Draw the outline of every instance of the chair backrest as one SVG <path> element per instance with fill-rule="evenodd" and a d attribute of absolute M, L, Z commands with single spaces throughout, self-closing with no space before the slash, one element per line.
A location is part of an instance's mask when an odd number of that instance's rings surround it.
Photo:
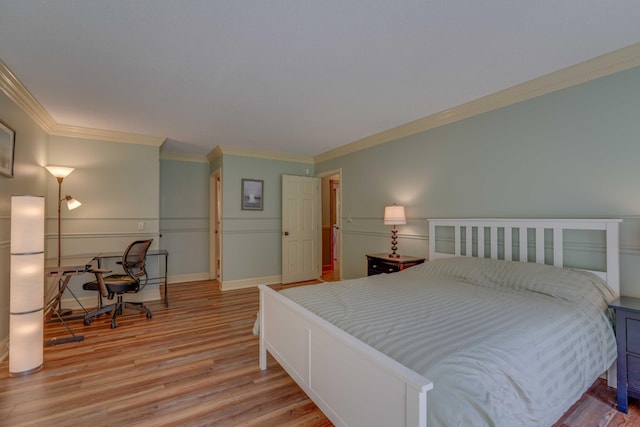
<path fill-rule="evenodd" d="M 122 266 L 125 273 L 139 284 L 142 277 L 146 277 L 147 274 L 145 265 L 147 252 L 153 240 L 152 238 L 148 240 L 140 240 L 132 242 L 125 250 L 122 260 Z"/>

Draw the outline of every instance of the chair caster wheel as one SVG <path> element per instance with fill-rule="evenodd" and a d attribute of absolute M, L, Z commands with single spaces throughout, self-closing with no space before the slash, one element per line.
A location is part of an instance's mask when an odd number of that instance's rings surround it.
<path fill-rule="evenodd" d="M 92 323 L 92 319 L 88 318 L 85 318 L 83 322 L 85 326 L 87 326 L 91 324 Z"/>
<path fill-rule="evenodd" d="M 146 316 L 147 320 L 148 319 L 152 318 L 152 314 L 151 313 L 147 313 Z"/>
<path fill-rule="evenodd" d="M 111 322 L 111 329 L 115 329 L 117 328 L 117 324 L 115 322 Z"/>

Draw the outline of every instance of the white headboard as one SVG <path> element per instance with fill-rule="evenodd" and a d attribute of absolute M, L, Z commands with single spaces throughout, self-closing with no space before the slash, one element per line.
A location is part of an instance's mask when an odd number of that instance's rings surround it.
<path fill-rule="evenodd" d="M 564 230 L 604 230 L 606 237 L 605 249 L 606 255 L 606 271 L 591 271 L 605 280 L 618 296 L 620 292 L 619 241 L 619 225 L 622 219 L 429 219 L 429 260 L 457 256 L 473 256 L 474 248 L 476 257 L 498 259 L 499 246 L 503 247 L 503 255 L 499 259 L 510 260 L 519 260 L 527 263 L 529 259 L 529 229 L 535 230 L 535 262 L 543 264 L 545 259 L 545 250 L 552 250 L 553 266 L 564 267 Z M 436 227 L 454 227 L 454 244 L 453 253 L 436 251 Z M 545 230 L 551 230 L 553 243 L 545 249 Z M 519 245 L 515 254 L 513 248 L 514 236 L 517 232 Z M 474 229 L 476 234 L 476 246 L 473 242 Z M 487 244 L 490 248 L 488 254 L 484 253 Z M 462 247 L 463 241 L 465 245 L 463 254 Z M 499 241 L 499 233 L 503 239 Z M 461 234 L 464 227 L 464 235 Z"/>

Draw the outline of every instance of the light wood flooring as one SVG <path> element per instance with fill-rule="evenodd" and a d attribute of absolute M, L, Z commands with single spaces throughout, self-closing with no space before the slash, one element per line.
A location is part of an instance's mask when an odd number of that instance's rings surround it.
<path fill-rule="evenodd" d="M 70 322 L 74 331 L 85 336 L 85 341 L 45 347 L 45 368 L 39 372 L 25 377 L 8 377 L 8 359 L 0 363 L 0 426 L 195 426 L 280 426 L 289 425 L 312 426 L 332 426 L 327 419 L 270 356 L 267 371 L 260 371 L 258 365 L 258 340 L 251 332 L 258 305 L 258 291 L 254 289 L 220 292 L 217 283 L 209 281 L 169 285 L 171 308 L 158 301 L 147 304 L 154 311 L 152 320 L 133 312 L 120 318 L 118 329 L 110 330 L 108 317 L 100 318 L 87 327 L 80 321 Z M 640 426 L 640 405 L 633 400 L 629 416 L 615 412 L 615 393 L 602 382 L 598 383 L 557 423 L 557 427 L 613 426 Z M 48 323 L 45 328 L 45 338 L 66 336 L 66 332 L 59 323 Z"/>

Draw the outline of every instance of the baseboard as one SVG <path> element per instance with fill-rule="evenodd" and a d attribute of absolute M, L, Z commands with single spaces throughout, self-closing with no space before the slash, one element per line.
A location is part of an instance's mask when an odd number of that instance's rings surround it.
<path fill-rule="evenodd" d="M 96 292 L 96 295 L 79 297 L 77 302 L 73 297 L 61 299 L 61 307 L 65 309 L 80 310 L 84 307 L 86 309 L 92 309 L 98 306 L 98 297 Z M 163 297 L 160 293 L 158 286 L 150 286 L 137 293 L 133 294 L 125 294 L 124 299 L 125 301 L 136 302 L 143 302 L 159 300 Z M 103 303 L 108 304 L 110 303 L 107 299 L 103 298 Z"/>
<path fill-rule="evenodd" d="M 8 335 L 1 340 L 0 341 L 0 362 L 4 361 L 8 356 L 9 354 L 9 337 Z"/>
<path fill-rule="evenodd" d="M 157 285 L 150 285 L 138 293 L 134 294 L 126 294 L 125 300 L 133 302 L 155 301 L 163 298 Z M 77 310 L 82 308 L 80 304 L 84 307 L 97 307 L 97 294 L 94 296 L 84 296 L 78 298 L 79 303 L 71 296 L 65 293 L 65 298 L 62 299 L 62 308 Z M 186 282 L 209 280 L 209 272 L 205 273 L 198 273 L 178 275 L 168 275 L 167 280 L 169 285 Z"/>
<path fill-rule="evenodd" d="M 184 274 L 178 275 L 168 275 L 168 284 L 178 283 L 198 281 L 210 280 L 209 272 L 205 272 L 201 273 Z"/>
<path fill-rule="evenodd" d="M 257 287 L 259 285 L 264 284 L 268 285 L 281 283 L 282 279 L 281 275 L 276 275 L 274 276 L 259 277 L 257 278 L 243 279 L 227 281 L 222 281 L 220 287 L 222 291 L 241 289 L 253 287 Z"/>

